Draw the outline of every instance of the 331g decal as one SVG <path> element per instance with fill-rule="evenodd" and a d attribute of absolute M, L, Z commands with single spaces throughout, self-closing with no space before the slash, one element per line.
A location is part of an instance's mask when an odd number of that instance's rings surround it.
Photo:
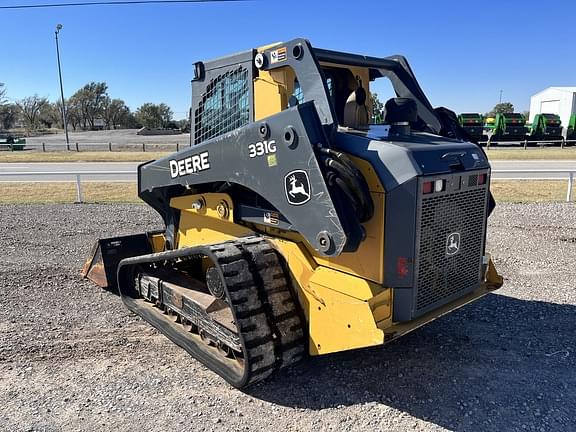
<path fill-rule="evenodd" d="M 249 152 L 249 157 L 254 158 L 270 154 L 276 153 L 276 140 L 265 140 L 263 141 L 249 144 L 248 148 Z"/>

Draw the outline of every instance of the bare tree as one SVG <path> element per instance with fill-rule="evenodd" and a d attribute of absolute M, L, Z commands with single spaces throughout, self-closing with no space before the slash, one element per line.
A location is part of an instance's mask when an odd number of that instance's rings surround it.
<path fill-rule="evenodd" d="M 30 131 L 34 130 L 38 127 L 40 114 L 45 105 L 49 104 L 48 99 L 44 97 L 40 97 L 37 95 L 27 97 L 16 102 L 16 106 L 17 105 L 25 123 L 27 130 Z"/>
<path fill-rule="evenodd" d="M 11 129 L 14 125 L 18 117 L 18 113 L 19 111 L 18 107 L 14 104 L 6 104 L 0 106 L 0 129 L 5 129 L 3 130 Z"/>
<path fill-rule="evenodd" d="M 42 106 L 39 115 L 39 122 L 43 125 L 48 128 L 57 127 L 63 127 L 62 121 L 61 106 L 61 102 L 59 105 L 56 101 L 55 103 L 47 103 Z"/>
<path fill-rule="evenodd" d="M 6 91 L 5 84 L 0 82 L 0 129 L 10 129 L 16 121 L 17 113 L 17 107 L 13 104 L 7 104 Z"/>
<path fill-rule="evenodd" d="M 7 102 L 6 95 L 6 91 L 5 84 L 0 82 L 0 106 L 5 104 Z"/>

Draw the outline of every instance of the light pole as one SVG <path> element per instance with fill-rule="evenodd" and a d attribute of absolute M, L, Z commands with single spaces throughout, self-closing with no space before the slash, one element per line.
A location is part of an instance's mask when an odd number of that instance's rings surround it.
<path fill-rule="evenodd" d="M 502 103 L 502 98 L 503 90 L 500 90 L 499 104 L 500 103 Z"/>
<path fill-rule="evenodd" d="M 62 118 L 64 127 L 67 150 L 70 150 L 69 141 L 67 122 L 67 116 L 64 96 L 62 79 L 60 58 L 59 47 L 59 43 L 58 36 L 60 31 L 63 27 L 60 23 L 56 27 L 55 36 L 56 42 L 57 56 L 59 76 L 60 88 L 61 92 L 62 114 Z"/>

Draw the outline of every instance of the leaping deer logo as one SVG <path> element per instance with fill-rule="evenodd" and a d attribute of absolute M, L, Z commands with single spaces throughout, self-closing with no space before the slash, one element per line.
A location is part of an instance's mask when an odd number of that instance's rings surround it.
<path fill-rule="evenodd" d="M 460 233 L 456 232 L 448 235 L 446 245 L 446 253 L 448 256 L 456 254 L 460 249 L 461 238 Z"/>
<path fill-rule="evenodd" d="M 308 198 L 310 197 L 309 193 L 306 190 L 303 184 L 297 180 L 295 175 L 291 175 L 289 179 L 290 185 L 291 183 L 291 189 L 287 192 L 294 198 L 295 198 L 296 194 L 301 194 Z"/>
<path fill-rule="evenodd" d="M 309 201 L 311 197 L 311 188 L 307 172 L 303 170 L 294 170 L 285 175 L 285 191 L 288 202 L 293 205 L 301 205 Z"/>

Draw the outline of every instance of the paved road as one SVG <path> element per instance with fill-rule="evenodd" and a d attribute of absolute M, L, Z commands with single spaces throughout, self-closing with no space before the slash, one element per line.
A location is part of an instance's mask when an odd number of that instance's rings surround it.
<path fill-rule="evenodd" d="M 57 172 L 74 171 L 131 171 L 135 174 L 97 175 L 92 174 L 83 176 L 83 180 L 94 181 L 136 181 L 136 170 L 139 163 L 133 162 L 87 163 L 69 162 L 67 163 L 0 163 L 0 181 L 63 181 L 74 180 L 74 176 L 61 174 Z M 576 169 L 576 161 L 515 161 L 508 160 L 504 161 L 493 161 L 492 165 L 494 170 L 517 169 Z M 561 173 L 506 174 L 494 173 L 493 178 L 498 179 L 517 177 L 544 178 L 565 178 L 567 174 Z M 52 176 L 3 176 L 2 173 L 15 172 L 46 172 L 49 171 L 56 172 Z"/>
<path fill-rule="evenodd" d="M 501 170 L 521 170 L 544 169 L 553 169 L 576 170 L 576 161 L 570 160 L 544 161 L 534 160 L 526 161 L 504 160 L 491 161 L 492 168 L 496 171 Z M 499 179 L 525 177 L 536 179 L 541 178 L 567 178 L 567 173 L 561 173 L 501 173 L 495 172 L 492 176 L 493 179 Z"/>
<path fill-rule="evenodd" d="M 88 174 L 82 176 L 82 180 L 95 181 L 136 181 L 136 171 L 139 163 L 133 162 L 115 162 L 107 163 L 103 162 L 89 163 L 70 162 L 62 163 L 45 163 L 0 163 L 0 182 L 11 181 L 11 182 L 42 181 L 50 182 L 59 181 L 70 181 L 75 180 L 75 175 L 60 174 L 63 172 L 70 171 L 86 171 L 90 172 L 99 171 L 113 171 L 117 172 L 128 171 L 133 172 L 133 174 L 124 174 L 120 173 L 111 175 L 106 175 Z M 14 175 L 6 176 L 1 174 L 6 173 L 12 173 L 15 172 L 54 172 L 54 174 L 49 176 L 31 175 L 15 176 Z"/>

